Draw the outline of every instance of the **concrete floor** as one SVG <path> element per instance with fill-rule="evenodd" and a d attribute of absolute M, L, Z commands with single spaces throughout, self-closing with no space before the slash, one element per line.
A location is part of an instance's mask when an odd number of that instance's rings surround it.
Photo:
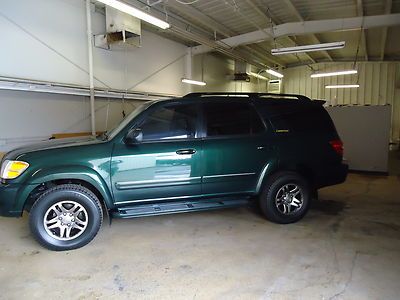
<path fill-rule="evenodd" d="M 277 225 L 266 221 L 249 208 L 124 220 L 115 220 L 111 228 L 106 224 L 94 241 L 80 250 L 59 253 L 47 251 L 36 244 L 28 230 L 27 217 L 20 219 L 0 218 L 0 299 L 7 299 L 170 299 L 400 299 L 400 180 L 398 176 L 371 176 L 351 174 L 345 184 L 320 190 L 320 202 L 316 203 L 303 221 L 290 225 Z"/>

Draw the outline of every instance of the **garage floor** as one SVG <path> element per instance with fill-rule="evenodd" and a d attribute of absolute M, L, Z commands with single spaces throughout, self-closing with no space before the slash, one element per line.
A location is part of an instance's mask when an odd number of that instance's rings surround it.
<path fill-rule="evenodd" d="M 252 210 L 242 209 L 174 215 L 126 220 L 115 220 L 112 227 L 105 225 L 95 240 L 83 249 L 60 253 L 47 251 L 37 245 L 30 235 L 26 216 L 22 219 L 0 218 L 0 299 L 48 298 L 55 299 L 108 299 L 112 298 L 183 299 L 398 299 L 400 292 L 400 177 L 393 175 L 388 177 L 351 174 L 346 184 L 320 190 L 320 202 L 316 203 L 305 219 L 299 223 L 290 225 L 276 225 L 264 220 Z"/>

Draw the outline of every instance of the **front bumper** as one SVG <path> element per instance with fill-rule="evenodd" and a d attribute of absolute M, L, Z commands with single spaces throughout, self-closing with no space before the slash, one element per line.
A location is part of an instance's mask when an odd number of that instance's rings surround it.
<path fill-rule="evenodd" d="M 348 172 L 348 165 L 343 163 L 336 165 L 325 169 L 323 174 L 318 175 L 315 183 L 317 188 L 320 188 L 333 185 L 339 184 L 345 182 Z"/>
<path fill-rule="evenodd" d="M 22 207 L 18 207 L 17 203 L 18 203 L 17 199 L 20 191 L 20 185 L 12 184 L 1 184 L 0 182 L 0 216 L 11 217 L 18 217 L 22 215 Z"/>

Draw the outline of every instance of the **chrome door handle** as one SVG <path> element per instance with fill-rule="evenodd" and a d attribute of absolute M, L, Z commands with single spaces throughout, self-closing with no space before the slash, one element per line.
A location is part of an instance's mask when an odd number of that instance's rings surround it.
<path fill-rule="evenodd" d="M 276 148 L 277 147 L 272 145 L 268 145 L 266 146 L 257 146 L 257 150 L 275 150 Z"/>
<path fill-rule="evenodd" d="M 196 153 L 196 149 L 180 149 L 182 150 L 178 150 L 177 149 L 176 154 L 181 155 L 195 154 Z"/>

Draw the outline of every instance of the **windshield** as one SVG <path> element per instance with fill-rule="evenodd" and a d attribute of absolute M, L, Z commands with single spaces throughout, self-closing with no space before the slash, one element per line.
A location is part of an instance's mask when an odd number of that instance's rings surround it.
<path fill-rule="evenodd" d="M 154 101 L 149 101 L 139 106 L 119 123 L 118 125 L 109 131 L 107 131 L 108 140 L 113 138 L 125 127 L 129 124 L 132 119 L 133 119 L 142 112 L 150 106 Z"/>

